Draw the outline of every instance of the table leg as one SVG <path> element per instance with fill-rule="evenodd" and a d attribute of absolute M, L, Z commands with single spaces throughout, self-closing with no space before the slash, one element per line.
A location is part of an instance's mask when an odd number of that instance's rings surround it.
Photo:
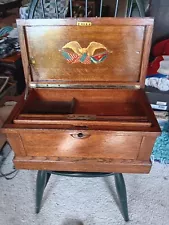
<path fill-rule="evenodd" d="M 47 184 L 49 180 L 51 174 L 47 173 L 47 171 L 38 171 L 36 183 L 36 213 L 39 213 L 40 211 L 41 204 L 44 191 Z"/>
<path fill-rule="evenodd" d="M 51 175 L 52 174 L 47 172 L 47 176 L 46 183 L 46 186 L 50 178 Z"/>
<path fill-rule="evenodd" d="M 121 173 L 116 173 L 115 175 L 114 173 L 115 179 L 115 183 L 119 199 L 120 203 L 121 210 L 125 221 L 129 221 L 128 210 L 127 199 L 126 188 L 123 176 Z M 50 178 L 51 174 L 50 172 L 46 171 L 38 171 L 36 185 L 36 213 L 39 213 L 40 211 L 41 204 L 44 191 L 47 184 Z M 64 173 L 63 174 L 64 176 Z"/>
<path fill-rule="evenodd" d="M 114 175 L 115 177 L 115 183 L 119 199 L 122 212 L 124 219 L 126 222 L 129 221 L 128 210 L 127 199 L 126 188 L 123 176 L 121 173 L 118 173 Z"/>

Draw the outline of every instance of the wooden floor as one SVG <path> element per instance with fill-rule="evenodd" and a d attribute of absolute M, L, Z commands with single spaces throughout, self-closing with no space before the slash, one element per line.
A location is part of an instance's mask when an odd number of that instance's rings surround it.
<path fill-rule="evenodd" d="M 16 23 L 16 19 L 19 18 L 19 8 L 15 8 L 15 9 L 10 10 L 7 12 L 7 16 L 3 18 L 1 16 L 0 19 L 0 28 L 4 27 L 5 26 L 15 26 L 14 24 Z"/>

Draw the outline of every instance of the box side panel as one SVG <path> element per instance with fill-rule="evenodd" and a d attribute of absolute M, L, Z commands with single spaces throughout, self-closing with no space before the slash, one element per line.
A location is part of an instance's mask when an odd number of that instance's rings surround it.
<path fill-rule="evenodd" d="M 147 136 L 143 137 L 139 152 L 137 159 L 140 160 L 148 160 L 146 159 L 150 158 L 150 156 L 152 152 L 155 141 L 157 137 L 157 135 L 153 136 L 155 137 L 151 136 Z"/>
<path fill-rule="evenodd" d="M 7 139 L 13 150 L 16 156 L 26 156 L 26 152 L 23 144 L 19 133 L 8 133 L 7 135 Z"/>

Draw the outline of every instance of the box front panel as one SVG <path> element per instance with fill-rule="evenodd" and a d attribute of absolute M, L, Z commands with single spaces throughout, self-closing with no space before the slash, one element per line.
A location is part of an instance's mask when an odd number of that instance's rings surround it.
<path fill-rule="evenodd" d="M 34 133 L 26 132 L 21 133 L 21 137 L 27 156 L 43 156 L 49 157 L 53 156 L 60 157 L 64 157 L 91 158 L 118 159 L 136 159 L 138 154 L 140 145 L 142 140 L 141 136 L 124 135 L 120 135 L 116 136 L 111 132 L 91 132 L 87 131 L 81 132 L 65 132 L 60 131 L 54 132 L 49 133 L 39 132 Z"/>

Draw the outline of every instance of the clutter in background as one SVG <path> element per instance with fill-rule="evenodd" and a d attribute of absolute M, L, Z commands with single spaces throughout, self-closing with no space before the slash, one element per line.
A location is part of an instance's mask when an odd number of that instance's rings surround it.
<path fill-rule="evenodd" d="M 8 82 L 9 78 L 10 77 L 4 76 L 0 76 L 0 93 L 3 91 Z"/>
<path fill-rule="evenodd" d="M 0 37 L 3 37 L 8 35 L 13 29 L 13 27 L 9 26 L 7 26 L 0 29 Z"/>
<path fill-rule="evenodd" d="M 169 112 L 165 111 L 154 111 L 156 117 L 162 131 L 161 135 L 157 138 L 153 148 L 153 151 L 151 157 L 151 161 L 153 162 L 157 161 L 164 164 L 169 164 Z"/>
<path fill-rule="evenodd" d="M 161 78 L 157 76 L 158 77 L 154 76 L 152 77 L 146 78 L 145 85 L 148 86 L 154 87 L 160 90 L 161 91 L 169 91 L 169 76 L 161 77 Z"/>
<path fill-rule="evenodd" d="M 21 50 L 20 49 L 18 38 L 18 34 L 17 29 L 9 26 L 8 26 L 0 29 L 0 59 L 2 59 L 4 58 L 12 55 Z M 4 67 L 2 62 L 1 61 L 0 74 L 0 99 L 7 95 L 12 96 L 10 95 L 15 95 L 16 91 L 16 82 L 15 82 L 13 77 L 12 70 Z"/>
<path fill-rule="evenodd" d="M 154 113 L 159 124 L 162 130 L 163 130 L 163 129 L 166 123 L 167 124 L 169 121 L 169 112 L 165 111 L 154 111 Z M 168 131 L 169 133 L 169 130 Z"/>
<path fill-rule="evenodd" d="M 145 83 L 146 86 L 149 86 L 154 87 L 160 90 L 161 91 L 169 91 L 169 39 L 166 40 L 158 43 L 153 47 L 152 52 L 153 57 L 155 57 L 154 61 L 151 62 L 148 67 L 147 73 L 147 77 Z"/>
<path fill-rule="evenodd" d="M 169 110 L 169 39 L 167 39 L 156 44 L 152 49 L 152 55 L 154 59 L 153 61 L 149 63 L 147 72 L 147 76 L 145 82 L 146 87 L 145 88 L 148 97 L 151 105 L 154 110 L 162 110 L 164 111 Z"/>
<path fill-rule="evenodd" d="M 152 162 L 157 161 L 161 163 L 169 164 L 169 113 L 166 111 L 169 110 L 169 39 L 163 41 L 158 43 L 153 47 L 152 51 L 152 55 L 155 59 L 151 62 L 149 64 L 147 72 L 147 77 L 145 82 L 146 88 L 146 92 L 157 119 L 158 122 L 162 130 L 161 134 L 157 139 L 155 143 L 151 157 Z"/>
<path fill-rule="evenodd" d="M 20 51 L 20 48 L 18 38 L 18 33 L 16 27 L 15 29 L 11 27 L 5 27 L 0 29 L 0 58 L 4 58 L 13 54 L 16 52 Z"/>

